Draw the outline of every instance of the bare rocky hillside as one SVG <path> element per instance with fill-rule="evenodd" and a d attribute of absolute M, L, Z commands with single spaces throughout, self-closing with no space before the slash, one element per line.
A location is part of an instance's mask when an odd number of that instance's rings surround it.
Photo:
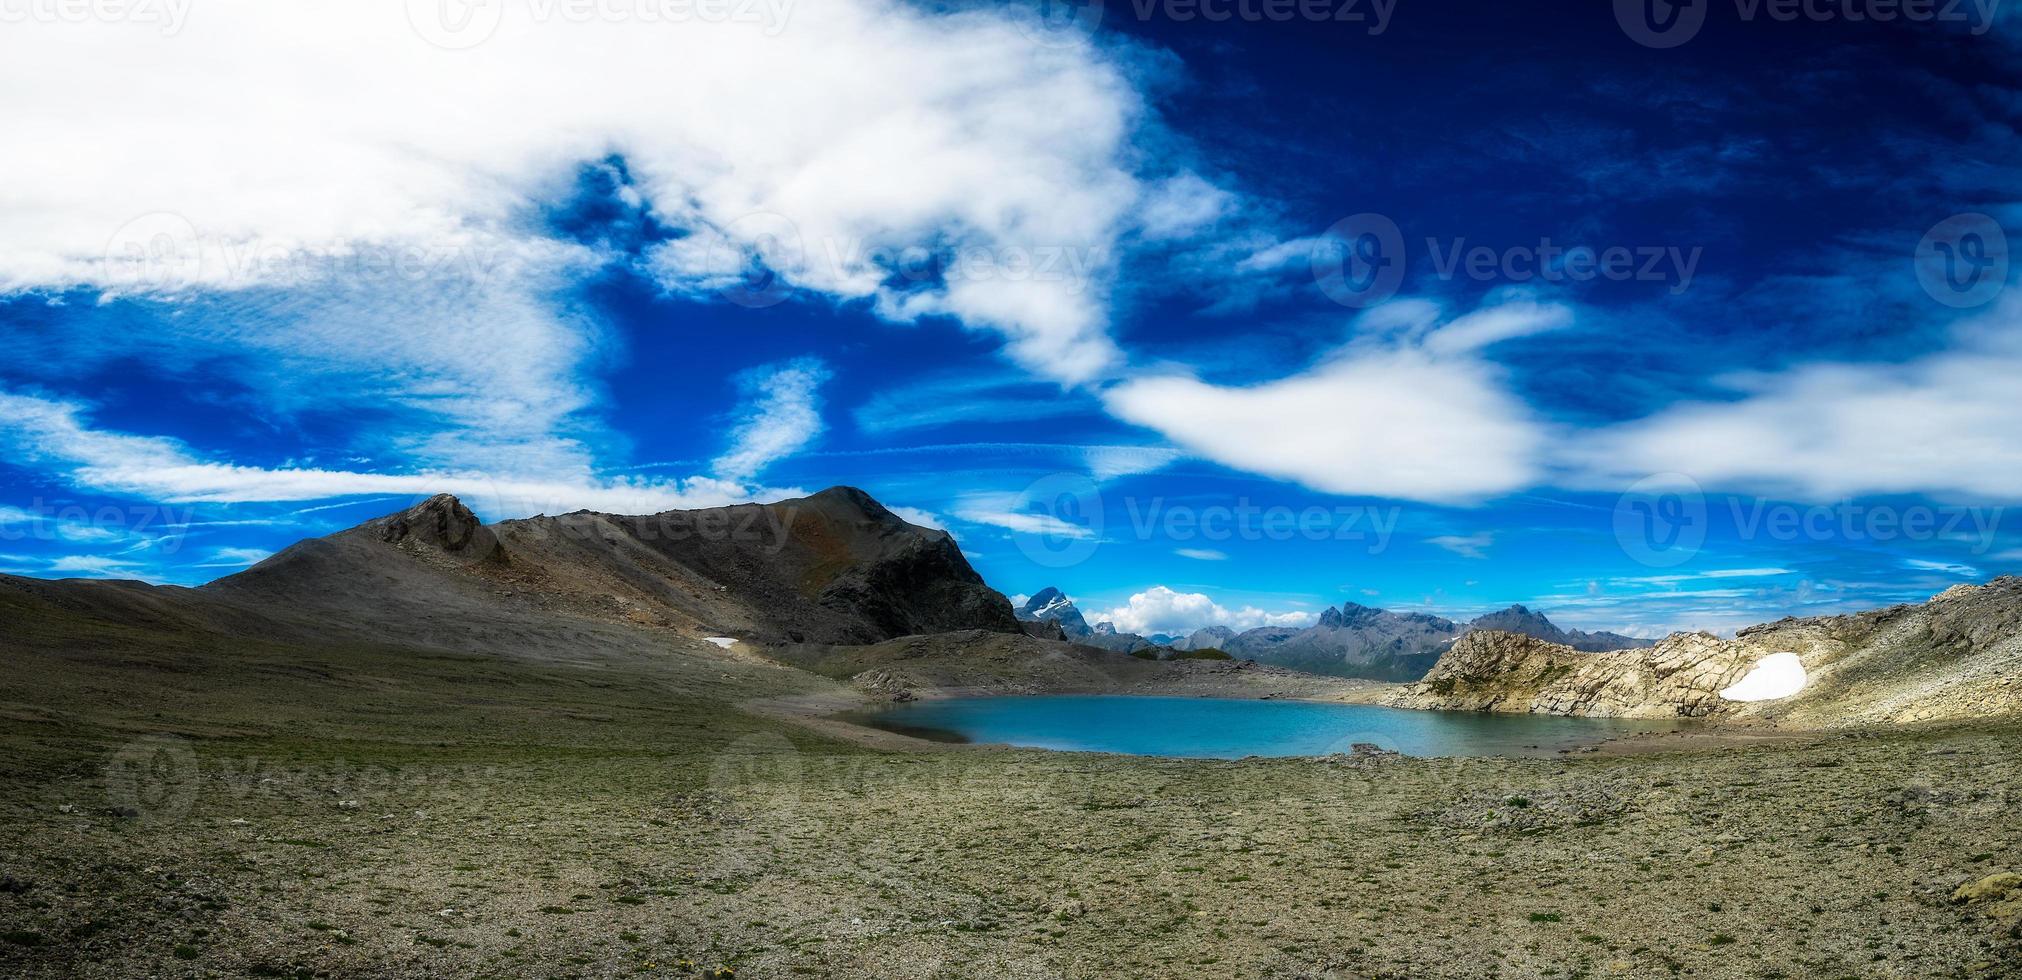
<path fill-rule="evenodd" d="M 860 490 L 838 486 L 801 499 L 633 517 L 585 511 L 484 525 L 456 498 L 441 494 L 405 511 L 327 537 L 303 542 L 242 573 L 204 587 L 204 593 L 323 619 L 407 620 L 420 630 L 441 623 L 453 634 L 481 627 L 486 619 L 565 616 L 593 621 L 670 629 L 685 636 L 721 635 L 761 644 L 797 642 L 866 643 L 903 635 L 963 629 L 1019 632 L 1007 599 L 984 584 L 946 532 L 908 524 Z"/>
<path fill-rule="evenodd" d="M 1460 639 L 1421 681 L 1396 692 L 1386 702 L 1399 707 L 1548 713 L 1613 717 L 1724 717 L 1769 719 L 1804 728 L 1947 720 L 2012 714 L 2022 711 L 2022 579 L 2010 575 L 1981 586 L 1958 585 L 1925 602 L 1842 616 L 1782 620 L 1744 630 L 1728 641 L 1703 633 L 1675 634 L 1651 648 L 1591 653 L 1517 634 L 1478 630 Z M 1805 687 L 1791 697 L 1749 702 L 1728 701 L 1718 693 L 1748 676 L 1764 659 L 1778 653 L 1795 654 L 1805 670 Z"/>

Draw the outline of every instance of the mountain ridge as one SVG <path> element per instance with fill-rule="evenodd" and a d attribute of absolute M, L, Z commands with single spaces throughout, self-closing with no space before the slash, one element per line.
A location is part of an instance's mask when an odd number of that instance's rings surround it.
<path fill-rule="evenodd" d="M 856 487 L 834 487 L 812 495 L 769 503 L 627 515 L 582 511 L 483 524 L 458 498 L 445 494 L 331 535 L 301 541 L 244 571 L 203 586 L 196 592 L 313 614 L 477 619 L 496 606 L 668 628 L 689 635 L 727 635 L 757 642 L 875 642 L 908 634 L 965 629 L 1019 632 L 1008 601 L 984 583 L 946 532 L 909 524 Z"/>
<path fill-rule="evenodd" d="M 1185 652 L 1212 648 L 1261 663 L 1321 674 L 1404 682 L 1422 677 L 1453 642 L 1472 630 L 1490 629 L 1524 634 L 1579 650 L 1594 651 L 1647 647 L 1659 642 L 1604 631 L 1563 630 L 1543 614 L 1518 604 L 1462 622 L 1426 613 L 1393 611 L 1349 602 L 1323 609 L 1314 625 L 1303 627 L 1264 626 L 1240 631 L 1218 623 L 1179 637 L 1146 636 L 1118 631 L 1108 622 L 1089 627 L 1083 615 L 1060 589 L 1050 586 L 1035 594 L 1018 612 L 1020 620 L 1056 622 L 1070 641 L 1125 652 L 1163 647 Z"/>

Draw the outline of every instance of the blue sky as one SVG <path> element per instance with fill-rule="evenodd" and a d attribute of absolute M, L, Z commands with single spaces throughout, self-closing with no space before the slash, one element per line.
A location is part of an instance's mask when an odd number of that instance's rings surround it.
<path fill-rule="evenodd" d="M 1321 4 L 1329 20 L 1185 16 L 1200 6 L 1160 1 L 1057 8 L 1050 24 L 1017 8 L 838 1 L 753 7 L 723 23 L 671 19 L 647 2 L 604 3 L 580 20 L 504 1 L 457 25 L 398 10 L 310 10 L 223 1 L 162 22 L 32 20 L 0 35 L 0 122 L 13 134 L 0 164 L 0 572 L 201 584 L 286 545 L 452 490 L 490 519 L 586 508 L 634 512 L 777 497 L 847 482 L 954 534 L 988 581 L 1011 595 L 1059 585 L 1094 617 L 1143 631 L 1301 622 L 1342 601 L 1463 616 L 1522 601 L 1571 626 L 1652 635 L 1901 602 L 2022 568 L 2021 297 L 2003 237 L 2022 227 L 2022 25 L 2007 11 L 1962 4 L 1955 20 L 1877 22 L 1859 2 L 1784 21 L 1753 5 L 1702 1 L 1703 26 L 1671 48 L 1639 43 L 1631 5 Z"/>

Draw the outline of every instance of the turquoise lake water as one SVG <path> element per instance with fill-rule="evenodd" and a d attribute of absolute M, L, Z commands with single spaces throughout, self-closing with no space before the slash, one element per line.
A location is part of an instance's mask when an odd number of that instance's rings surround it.
<path fill-rule="evenodd" d="M 1179 757 L 1223 758 L 1317 755 L 1349 751 L 1353 743 L 1364 742 L 1413 756 L 1543 755 L 1621 735 L 1678 727 L 1670 723 L 1545 716 L 1418 711 L 1369 706 L 1282 701 L 1098 695 L 1056 695 L 965 698 L 916 702 L 849 714 L 858 723 L 934 740 L 1002 744 L 1046 749 Z"/>

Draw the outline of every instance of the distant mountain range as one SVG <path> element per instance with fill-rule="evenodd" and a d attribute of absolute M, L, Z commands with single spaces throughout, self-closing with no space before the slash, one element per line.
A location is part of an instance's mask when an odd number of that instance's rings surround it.
<path fill-rule="evenodd" d="M 1388 680 L 1415 680 L 1424 675 L 1457 638 L 1474 629 L 1518 633 L 1587 652 L 1648 647 L 1657 642 L 1613 633 L 1562 629 L 1543 615 L 1518 604 L 1462 623 L 1423 613 L 1401 613 L 1349 603 L 1323 611 L 1315 625 L 1308 627 L 1263 627 L 1238 632 L 1226 626 L 1210 626 L 1181 637 L 1120 632 L 1108 621 L 1089 626 L 1081 612 L 1059 589 L 1046 587 L 1015 611 L 1021 621 L 1055 624 L 1065 638 L 1076 643 L 1125 652 L 1164 646 L 1183 651 L 1216 648 L 1243 659 L 1315 673 Z"/>

